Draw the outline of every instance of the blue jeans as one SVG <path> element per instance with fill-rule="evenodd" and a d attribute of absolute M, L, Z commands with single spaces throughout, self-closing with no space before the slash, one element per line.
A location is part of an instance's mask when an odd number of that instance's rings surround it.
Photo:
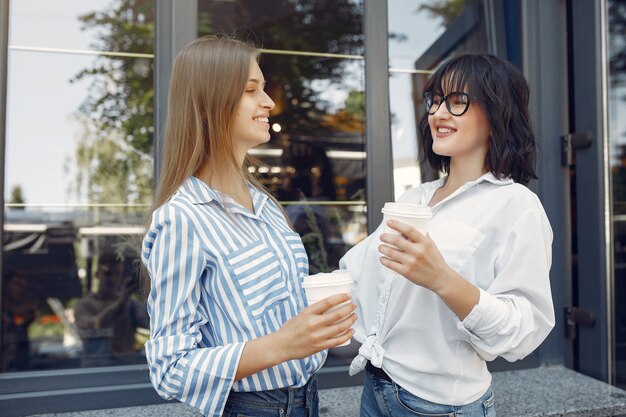
<path fill-rule="evenodd" d="M 287 388 L 254 392 L 230 392 L 224 411 L 223 417 L 318 417 L 318 391 L 316 377 L 312 376 L 306 385 L 300 388 Z"/>
<path fill-rule="evenodd" d="M 366 372 L 360 410 L 360 417 L 401 417 L 405 416 L 434 417 L 496 417 L 493 392 L 491 388 L 479 399 L 469 404 L 461 406 L 452 406 L 433 403 L 422 399 L 412 394 L 393 382 L 389 382 L 370 373 Z"/>

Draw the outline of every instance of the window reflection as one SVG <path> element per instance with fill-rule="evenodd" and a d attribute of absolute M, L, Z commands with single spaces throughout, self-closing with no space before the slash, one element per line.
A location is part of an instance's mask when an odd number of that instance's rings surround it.
<path fill-rule="evenodd" d="M 144 215 L 152 193 L 153 77 L 154 1 L 99 0 L 91 2 L 65 1 L 61 10 L 57 1 L 11 2 L 6 157 L 3 259 L 3 317 L 2 372 L 109 365 L 144 362 L 143 341 L 147 335 L 145 309 L 136 289 L 138 252 Z"/>
<path fill-rule="evenodd" d="M 294 229 L 301 235 L 309 257 L 311 273 L 333 270 L 337 268 L 339 260 L 348 249 L 365 237 L 367 229 L 365 218 L 365 167 L 364 134 L 362 126 L 352 131 L 350 126 L 337 122 L 332 129 L 320 129 L 299 134 L 296 127 L 292 133 L 287 133 L 289 128 L 274 133 L 267 147 L 255 149 L 251 151 L 259 163 L 248 168 L 258 175 L 265 187 L 282 201 Z M 293 125 L 288 109 L 276 118 L 288 126 Z M 336 115 L 325 115 L 329 120 Z"/>
<path fill-rule="evenodd" d="M 149 329 L 149 321 L 145 303 L 133 298 L 136 287 L 135 277 L 126 270 L 123 259 L 120 259 L 114 252 L 104 252 L 98 256 L 97 266 L 95 276 L 98 282 L 97 287 L 78 300 L 74 306 L 74 314 L 76 326 L 82 343 L 81 365 L 86 366 L 119 365 L 136 362 L 137 358 L 137 351 L 135 337 L 138 328 Z"/>
<path fill-rule="evenodd" d="M 310 260 L 310 269 L 312 273 L 337 269 L 339 259 L 347 250 L 365 236 L 366 230 L 364 215 L 365 189 L 365 123 L 364 100 L 364 69 L 362 60 L 332 58 L 333 62 L 324 64 L 345 69 L 344 75 L 327 78 L 311 70 L 318 58 L 265 54 L 261 58 L 261 66 L 268 81 L 266 89 L 277 105 L 270 120 L 274 127 L 270 141 L 265 145 L 249 152 L 260 162 L 249 168 L 257 174 L 266 188 L 285 204 L 287 213 L 296 231 L 301 235 Z M 285 74 L 311 73 L 311 79 L 289 78 Z M 334 201 L 345 203 L 333 206 Z"/>
<path fill-rule="evenodd" d="M 452 0 L 435 2 L 420 0 L 409 1 L 388 1 L 388 14 L 390 76 L 389 80 L 391 117 L 392 151 L 394 172 L 395 198 L 399 198 L 402 193 L 413 186 L 438 178 L 439 173 L 434 171 L 426 164 L 421 164 L 417 144 L 419 128 L 419 121 L 423 113 L 422 92 L 429 75 L 441 61 L 450 56 L 466 52 L 487 52 L 487 43 L 484 4 L 482 0 Z"/>
<path fill-rule="evenodd" d="M 28 329 L 35 320 L 37 313 L 37 305 L 33 296 L 31 286 L 23 271 L 5 268 L 2 284 L 3 302 L 3 319 L 2 323 L 3 335 L 3 344 L 2 369 L 6 371 L 17 371 L 30 369 L 30 362 L 31 350 Z"/>
<path fill-rule="evenodd" d="M 273 0 L 262 3 L 246 0 L 237 2 L 199 1 L 199 35 L 221 32 L 242 34 L 249 33 L 252 41 L 262 46 L 261 67 L 267 80 L 266 90 L 276 104 L 270 118 L 272 138 L 269 143 L 250 152 L 258 161 L 250 170 L 259 176 L 264 186 L 283 203 L 296 231 L 301 234 L 310 260 L 311 273 L 336 269 L 340 258 L 346 250 L 364 237 L 367 229 L 365 222 L 365 129 L 363 41 L 362 21 L 363 15 L 363 1 L 343 0 L 332 2 L 312 2 L 296 0 Z"/>
<path fill-rule="evenodd" d="M 247 34 L 262 47 L 261 67 L 267 80 L 266 90 L 277 105 L 270 116 L 272 138 L 267 145 L 249 151 L 259 162 L 248 168 L 259 176 L 264 186 L 282 202 L 295 230 L 301 235 L 308 255 L 311 273 L 335 270 L 338 266 L 338 261 L 349 248 L 364 238 L 367 232 L 365 201 L 365 127 L 363 35 L 363 2 L 359 0 L 312 1 L 298 0 L 270 0 L 262 2 L 247 0 L 232 2 L 201 0 L 199 4 L 199 35 L 219 32 Z M 331 350 L 326 365 L 348 364 L 356 351 L 357 343 L 350 346 Z"/>
<path fill-rule="evenodd" d="M 356 55 L 363 55 L 363 0 L 310 1 L 306 0 L 246 0 L 230 1 L 198 0 L 198 28 L 200 36 L 217 32 L 247 34 L 265 49 Z M 333 66 L 317 65 L 316 72 L 319 76 L 326 77 L 333 72 Z M 311 74 L 303 74 L 306 80 Z M 286 71 L 292 69 L 286 66 Z"/>
<path fill-rule="evenodd" d="M 626 43 L 626 37 L 623 29 L 626 24 L 626 1 L 612 0 L 608 2 L 609 30 L 610 84 L 609 93 L 609 138 L 611 158 L 613 213 L 614 256 L 614 268 L 615 344 L 615 383 L 622 388 L 626 387 L 626 308 L 622 300 L 622 296 L 626 291 L 626 139 L 626 126 L 624 122 L 626 115 L 626 54 L 624 47 Z"/>
<path fill-rule="evenodd" d="M 124 226 L 128 220 L 137 225 L 145 207 L 135 213 L 92 211 L 55 212 L 10 209 L 5 212 L 3 302 L 3 371 L 13 371 L 136 363 L 144 363 L 143 347 L 148 327 L 145 305 L 138 293 L 137 267 L 139 260 L 138 248 L 141 237 L 137 232 L 140 228 Z M 108 220 L 99 228 L 93 227 L 96 216 Z"/>

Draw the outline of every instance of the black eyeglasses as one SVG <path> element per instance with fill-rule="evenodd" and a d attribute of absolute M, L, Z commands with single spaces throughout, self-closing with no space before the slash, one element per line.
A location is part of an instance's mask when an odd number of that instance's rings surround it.
<path fill-rule="evenodd" d="M 426 92 L 424 95 L 424 106 L 427 113 L 433 115 L 439 110 L 441 103 L 445 101 L 448 112 L 455 116 L 461 116 L 468 110 L 470 103 L 470 96 L 463 92 L 453 92 L 447 95 L 443 96 L 439 94 L 434 94 L 431 92 Z"/>

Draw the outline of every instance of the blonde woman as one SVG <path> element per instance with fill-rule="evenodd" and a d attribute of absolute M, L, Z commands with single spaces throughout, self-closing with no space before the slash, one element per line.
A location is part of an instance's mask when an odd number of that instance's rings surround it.
<path fill-rule="evenodd" d="M 291 230 L 279 205 L 248 172 L 247 150 L 269 140 L 269 115 L 275 104 L 264 91 L 264 77 L 258 65 L 256 48 L 243 42 L 223 37 L 204 37 L 191 42 L 180 51 L 173 66 L 169 91 L 168 114 L 164 136 L 163 167 L 155 197 L 151 223 L 144 239 L 142 259 L 150 275 L 149 313 L 152 332 L 146 350 L 152 383 L 161 397 L 181 401 L 197 408 L 206 416 L 317 416 L 317 387 L 314 376 L 326 358 L 326 350 L 351 339 L 355 305 L 351 303 L 327 314 L 328 310 L 348 300 L 348 295 L 333 296 L 307 307 L 301 283 L 308 270 L 308 260 L 299 236 Z"/>

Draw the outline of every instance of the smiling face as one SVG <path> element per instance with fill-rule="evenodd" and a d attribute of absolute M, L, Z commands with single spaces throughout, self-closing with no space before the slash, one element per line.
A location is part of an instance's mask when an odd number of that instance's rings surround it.
<path fill-rule="evenodd" d="M 257 62 L 253 61 L 251 65 L 249 75 L 244 92 L 236 110 L 232 125 L 232 135 L 233 145 L 237 154 L 244 155 L 250 148 L 266 142 L 270 139 L 269 127 L 270 129 L 269 119 L 270 111 L 275 107 L 274 103 L 264 90 L 265 80 Z"/>
<path fill-rule="evenodd" d="M 476 102 L 471 101 L 469 107 L 465 113 L 460 116 L 454 116 L 448 110 L 446 104 L 442 102 L 438 110 L 433 114 L 428 116 L 428 121 L 433 140 L 432 149 L 437 155 L 449 157 L 453 160 L 465 160 L 474 162 L 478 164 L 483 164 L 489 147 L 490 124 L 486 113 Z"/>

